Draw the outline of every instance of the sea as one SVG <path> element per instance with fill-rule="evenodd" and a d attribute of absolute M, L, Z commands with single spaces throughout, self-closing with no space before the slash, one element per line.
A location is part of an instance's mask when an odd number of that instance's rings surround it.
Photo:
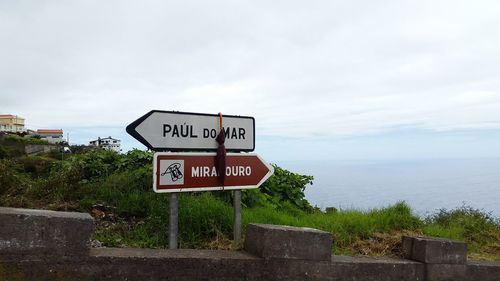
<path fill-rule="evenodd" d="M 276 163 L 281 167 L 300 174 L 314 176 L 313 184 L 307 187 L 305 191 L 306 198 L 311 204 L 321 208 L 332 207 L 339 209 L 353 209 L 367 210 L 389 206 L 403 200 L 420 216 L 425 217 L 431 215 L 442 209 L 449 210 L 465 206 L 481 210 L 495 217 L 500 219 L 500 159 L 439 159 L 399 160 L 323 160 L 285 161 Z"/>

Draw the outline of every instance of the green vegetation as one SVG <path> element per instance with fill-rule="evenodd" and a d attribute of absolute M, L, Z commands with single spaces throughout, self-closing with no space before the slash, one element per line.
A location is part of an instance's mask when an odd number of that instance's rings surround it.
<path fill-rule="evenodd" d="M 168 195 L 152 193 L 152 153 L 133 149 L 124 155 L 110 151 L 80 148 L 72 150 L 79 152 L 60 159 L 60 153 L 33 157 L 12 153 L 0 146 L 0 206 L 5 206 L 88 212 L 96 219 L 96 230 L 93 238 L 108 246 L 121 246 L 162 248 L 168 246 Z M 275 166 L 275 174 L 259 190 L 243 190 L 243 228 L 249 223 L 282 224 L 317 228 L 331 232 L 335 242 L 333 252 L 338 254 L 399 255 L 401 235 L 426 235 L 450 238 L 468 242 L 472 258 L 500 260 L 500 221 L 489 214 L 466 206 L 453 210 L 443 210 L 425 219 L 415 215 L 405 202 L 400 202 L 388 207 L 366 211 L 342 210 L 325 213 L 309 204 L 304 196 L 304 190 L 313 180 L 311 176 L 300 175 Z M 231 191 L 185 193 L 180 196 L 179 224 L 181 248 L 231 249 L 232 222 Z"/>
<path fill-rule="evenodd" d="M 24 154 L 22 151 L 17 148 L 8 146 L 1 146 L 0 144 L 0 159 L 8 159 L 21 156 Z"/>
<path fill-rule="evenodd" d="M 11 135 L 7 137 L 6 136 L 6 140 L 29 144 L 49 144 L 49 142 L 45 140 L 40 139 L 40 137 L 38 136 L 27 137 L 23 137 L 15 135 Z"/>
<path fill-rule="evenodd" d="M 453 239 L 464 241 L 468 243 L 468 250 L 473 253 L 472 258 L 482 258 L 500 260 L 500 219 L 492 217 L 489 213 L 466 206 L 452 210 L 441 209 L 438 213 L 426 218 L 425 223 L 424 233 L 429 236 L 446 237 Z"/>

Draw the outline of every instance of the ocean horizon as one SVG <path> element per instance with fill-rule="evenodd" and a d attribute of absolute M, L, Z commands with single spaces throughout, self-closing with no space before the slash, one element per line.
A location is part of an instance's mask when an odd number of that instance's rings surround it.
<path fill-rule="evenodd" d="M 475 158 L 469 159 L 368 160 L 346 161 L 335 160 L 331 161 L 324 160 L 318 161 L 311 160 L 303 161 L 284 161 L 276 163 L 281 167 L 301 174 L 314 176 L 313 184 L 305 189 L 306 198 L 312 205 L 320 208 L 333 207 L 340 209 L 355 209 L 366 210 L 388 206 L 400 201 L 404 201 L 420 216 L 424 217 L 437 212 L 441 209 L 453 209 L 463 206 L 468 206 L 489 213 L 495 217 L 500 219 L 500 158 Z"/>

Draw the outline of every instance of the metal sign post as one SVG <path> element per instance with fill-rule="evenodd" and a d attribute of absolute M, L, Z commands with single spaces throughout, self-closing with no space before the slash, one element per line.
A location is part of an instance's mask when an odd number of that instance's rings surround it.
<path fill-rule="evenodd" d="M 241 240 L 241 190 L 234 190 L 233 195 L 233 206 L 234 210 L 233 215 L 233 240 L 234 246 L 238 246 L 240 244 Z"/>
<path fill-rule="evenodd" d="M 169 249 L 177 249 L 178 247 L 178 243 L 177 239 L 178 235 L 178 193 L 171 193 L 170 196 L 169 205 L 170 209 L 169 222 Z"/>

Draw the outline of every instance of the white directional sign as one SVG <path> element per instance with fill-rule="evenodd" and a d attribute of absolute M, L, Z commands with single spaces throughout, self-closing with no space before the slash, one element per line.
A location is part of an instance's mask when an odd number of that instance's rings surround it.
<path fill-rule="evenodd" d="M 188 113 L 182 112 L 153 110 L 138 119 L 127 126 L 126 131 L 131 135 L 149 148 L 157 151 L 161 150 L 178 151 L 184 150 L 199 151 L 213 151 L 217 150 L 218 145 L 215 139 L 219 133 L 219 115 L 215 114 Z M 225 146 L 227 151 L 253 151 L 255 147 L 255 121 L 253 117 L 223 115 L 223 127 L 225 135 Z"/>

